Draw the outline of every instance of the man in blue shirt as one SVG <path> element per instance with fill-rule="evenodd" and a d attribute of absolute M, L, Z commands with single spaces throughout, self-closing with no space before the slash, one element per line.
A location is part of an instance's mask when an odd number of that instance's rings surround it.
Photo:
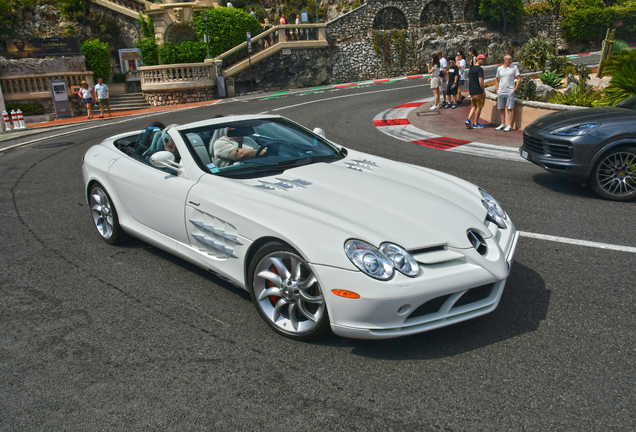
<path fill-rule="evenodd" d="M 102 77 L 98 78 L 98 82 L 95 86 L 94 92 L 96 92 L 99 106 L 100 108 L 100 118 L 104 118 L 104 107 L 106 107 L 108 111 L 109 117 L 112 117 L 111 111 L 109 103 L 109 89 L 107 85 L 103 83 Z"/>

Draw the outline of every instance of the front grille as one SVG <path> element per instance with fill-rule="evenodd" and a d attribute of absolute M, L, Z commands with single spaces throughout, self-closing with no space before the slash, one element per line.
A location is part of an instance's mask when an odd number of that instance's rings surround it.
<path fill-rule="evenodd" d="M 523 146 L 528 150 L 535 153 L 538 153 L 560 159 L 572 159 L 573 155 L 573 147 L 571 142 L 563 140 L 558 140 L 554 139 L 546 140 L 523 133 Z"/>
<path fill-rule="evenodd" d="M 493 283 L 472 288 L 468 290 L 458 299 L 454 303 L 451 307 L 451 311 L 456 308 L 481 301 L 488 298 L 491 294 L 494 287 Z M 439 297 L 434 298 L 421 305 L 412 312 L 407 319 L 407 320 L 420 317 L 431 314 L 437 313 L 451 296 L 451 294 L 447 294 Z"/>

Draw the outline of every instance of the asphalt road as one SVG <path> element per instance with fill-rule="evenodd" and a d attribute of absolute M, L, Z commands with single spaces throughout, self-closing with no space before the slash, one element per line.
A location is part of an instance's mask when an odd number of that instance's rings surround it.
<path fill-rule="evenodd" d="M 635 247 L 634 203 L 604 202 L 583 186 L 554 178 L 534 165 L 446 152 L 401 142 L 378 132 L 371 121 L 378 112 L 431 94 L 423 79 L 264 100 L 247 98 L 204 108 L 160 114 L 44 140 L 0 154 L 0 430 L 100 430 L 339 430 L 354 431 L 635 430 L 636 329 L 634 316 L 636 254 L 521 237 L 513 269 L 498 309 L 484 317 L 427 333 L 386 341 L 360 341 L 335 337 L 316 343 L 298 343 L 276 335 L 259 317 L 248 294 L 179 259 L 137 240 L 118 248 L 105 244 L 95 231 L 84 197 L 80 166 L 82 153 L 102 139 L 125 130 L 141 129 L 151 121 L 182 123 L 211 117 L 216 114 L 273 113 L 284 115 L 309 127 L 322 127 L 329 139 L 358 150 L 447 172 L 482 186 L 501 202 L 521 232 Z"/>

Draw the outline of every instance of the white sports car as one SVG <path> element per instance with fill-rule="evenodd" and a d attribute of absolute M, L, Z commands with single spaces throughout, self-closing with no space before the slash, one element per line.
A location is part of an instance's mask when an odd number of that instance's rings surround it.
<path fill-rule="evenodd" d="M 218 118 L 179 126 L 152 125 L 144 130 L 117 135 L 89 149 L 83 159 L 83 174 L 93 221 L 102 238 L 113 245 L 130 235 L 175 254 L 249 291 L 259 314 L 276 332 L 295 339 L 313 339 L 329 329 L 341 336 L 366 339 L 392 338 L 427 331 L 490 313 L 497 307 L 509 274 L 519 234 L 499 203 L 483 190 L 451 175 L 350 150 L 327 140 L 320 129 L 311 131 L 281 116 L 253 115 Z"/>

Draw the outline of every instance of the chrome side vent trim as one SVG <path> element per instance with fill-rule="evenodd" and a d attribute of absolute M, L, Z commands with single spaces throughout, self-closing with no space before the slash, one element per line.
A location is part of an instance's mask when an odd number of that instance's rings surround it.
<path fill-rule="evenodd" d="M 373 168 L 378 168 L 379 166 L 374 162 L 365 159 L 363 160 L 352 160 L 353 163 L 349 162 L 345 162 L 345 163 L 348 167 L 348 168 L 359 171 L 373 171 Z"/>
<path fill-rule="evenodd" d="M 198 227 L 202 230 L 214 235 L 216 235 L 232 242 L 238 245 L 242 245 L 242 243 L 234 236 L 228 234 L 223 231 L 214 228 L 214 227 L 206 225 L 201 222 L 190 220 L 191 223 Z"/>
<path fill-rule="evenodd" d="M 192 237 L 204 244 L 224 253 L 231 257 L 235 258 L 239 258 L 232 251 L 223 245 L 216 243 L 212 240 L 207 239 L 201 235 L 193 234 L 192 233 Z"/>

